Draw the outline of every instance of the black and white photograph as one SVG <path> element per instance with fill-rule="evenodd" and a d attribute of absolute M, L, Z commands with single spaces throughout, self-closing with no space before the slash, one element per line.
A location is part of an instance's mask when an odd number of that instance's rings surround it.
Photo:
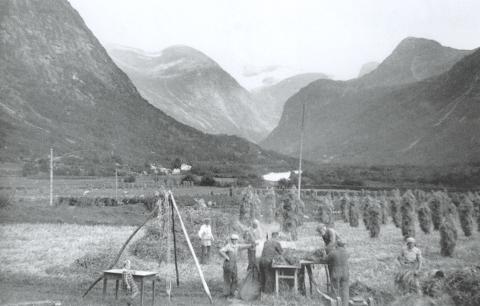
<path fill-rule="evenodd" d="M 113 305 L 249 306 L 480 306 L 480 0 L 0 0 L 0 305 L 19 306 Z"/>

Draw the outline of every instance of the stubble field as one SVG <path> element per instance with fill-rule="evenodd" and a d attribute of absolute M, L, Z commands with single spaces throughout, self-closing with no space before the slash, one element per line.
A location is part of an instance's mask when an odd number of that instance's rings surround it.
<path fill-rule="evenodd" d="M 147 213 L 141 205 L 127 205 L 115 207 L 75 207 L 63 206 L 49 207 L 46 200 L 23 200 L 17 196 L 13 205 L 0 209 L 0 304 L 39 300 L 59 300 L 64 305 L 116 305 L 113 295 L 113 284 L 110 284 L 108 299 L 102 300 L 100 283 L 82 300 L 82 294 L 93 280 L 107 267 L 120 247 L 137 225 L 143 221 Z M 396 296 L 393 280 L 397 267 L 395 261 L 403 244 L 402 232 L 391 223 L 382 226 L 379 238 L 372 239 L 362 224 L 356 229 L 341 221 L 336 221 L 335 227 L 345 241 L 350 255 L 350 283 L 358 281 L 387 296 Z M 464 237 L 460 230 L 454 257 L 444 257 L 440 255 L 439 233 L 423 234 L 417 224 L 417 243 L 425 258 L 424 273 L 439 269 L 445 271 L 480 265 L 480 236 L 477 231 L 470 237 Z M 180 288 L 174 286 L 172 303 L 176 305 L 209 305 L 208 300 L 204 294 L 192 259 L 180 264 Z M 165 282 L 174 281 L 174 267 L 172 263 L 163 264 L 137 258 L 128 250 L 123 258 L 132 259 L 133 268 L 139 270 L 149 269 L 161 272 L 157 284 L 157 305 L 162 305 L 168 301 L 165 291 Z M 222 280 L 222 261 L 214 248 L 214 256 L 211 263 L 202 267 L 216 305 L 242 304 L 240 300 L 228 301 L 221 298 Z M 299 240 L 295 242 L 284 242 L 285 246 L 311 251 L 324 245 L 315 230 L 317 223 L 309 221 L 299 228 Z M 285 291 L 282 297 L 276 298 L 266 295 L 253 305 L 318 305 L 318 296 L 299 297 Z M 321 286 L 325 286 L 324 270 L 318 266 L 314 271 L 314 277 Z M 239 280 L 246 275 L 246 254 L 242 254 L 239 266 Z M 203 190 L 203 196 L 210 196 L 212 191 L 222 194 L 227 193 L 225 189 Z M 188 228 L 190 236 L 195 239 L 198 228 Z M 150 303 L 151 288 L 147 284 L 145 298 Z M 131 243 L 143 236 L 141 231 Z M 198 189 L 191 193 L 199 197 Z M 205 208 L 212 211 L 221 208 Z M 233 215 L 235 210 L 229 209 Z"/>

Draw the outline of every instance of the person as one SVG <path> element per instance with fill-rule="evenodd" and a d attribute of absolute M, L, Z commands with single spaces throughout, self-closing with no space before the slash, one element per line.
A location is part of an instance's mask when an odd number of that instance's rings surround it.
<path fill-rule="evenodd" d="M 422 257 L 420 249 L 416 247 L 416 240 L 412 237 L 408 237 L 406 240 L 406 246 L 402 250 L 400 255 L 397 259 L 401 266 L 408 269 L 418 271 L 422 268 Z"/>
<path fill-rule="evenodd" d="M 327 264 L 330 275 L 332 286 L 336 295 L 342 299 L 342 306 L 349 306 L 349 275 L 348 254 L 344 245 L 345 244 L 341 244 L 336 247 L 332 249 L 328 252 L 325 252 L 323 257 L 319 262 Z"/>
<path fill-rule="evenodd" d="M 126 301 L 127 305 L 132 305 L 133 303 L 134 298 L 138 295 L 138 287 L 135 282 L 132 273 L 131 268 L 131 264 L 130 260 L 126 260 L 124 263 L 123 267 L 122 278 L 122 288 L 126 295 Z"/>
<path fill-rule="evenodd" d="M 223 294 L 226 298 L 235 296 L 235 292 L 237 289 L 238 284 L 237 265 L 237 261 L 238 251 L 252 247 L 251 244 L 238 244 L 239 236 L 236 234 L 232 234 L 230 238 L 230 242 L 223 247 L 219 250 L 220 255 L 225 259 L 223 266 L 224 287 Z"/>
<path fill-rule="evenodd" d="M 327 228 L 326 224 L 321 223 L 317 228 L 317 231 L 321 236 L 323 240 L 325 245 L 325 249 L 327 254 L 338 246 L 340 245 L 345 246 L 345 244 L 340 238 L 337 232 L 332 228 Z"/>
<path fill-rule="evenodd" d="M 396 276 L 396 284 L 403 285 L 399 288 L 403 291 L 412 292 L 416 292 L 417 294 L 421 294 L 421 289 L 419 281 L 418 273 L 422 266 L 422 257 L 420 249 L 416 247 L 416 240 L 412 237 L 408 237 L 406 240 L 406 246 L 403 247 L 401 253 L 397 258 L 397 259 L 400 264 L 400 269 Z M 404 285 L 401 280 L 405 278 L 405 275 L 410 274 L 411 276 L 413 271 L 413 278 L 414 282 L 407 286 Z"/>
<path fill-rule="evenodd" d="M 262 232 L 260 228 L 260 224 L 258 220 L 254 220 L 251 227 L 244 233 L 244 236 L 245 242 L 250 243 L 251 245 L 247 252 L 248 256 L 248 266 L 247 271 L 255 266 L 256 266 L 256 247 L 259 242 L 262 238 Z"/>
<path fill-rule="evenodd" d="M 260 273 L 261 291 L 267 293 L 273 293 L 275 285 L 275 281 L 274 270 L 272 266 L 273 259 L 278 255 L 283 255 L 283 250 L 278 238 L 279 232 L 272 232 L 271 239 L 266 241 L 264 245 L 259 264 L 260 268 Z"/>
<path fill-rule="evenodd" d="M 203 264 L 207 264 L 210 260 L 210 256 L 211 246 L 214 239 L 212 232 L 210 223 L 211 223 L 210 219 L 208 218 L 204 220 L 204 224 L 200 227 L 198 234 L 201 240 L 201 263 Z"/>

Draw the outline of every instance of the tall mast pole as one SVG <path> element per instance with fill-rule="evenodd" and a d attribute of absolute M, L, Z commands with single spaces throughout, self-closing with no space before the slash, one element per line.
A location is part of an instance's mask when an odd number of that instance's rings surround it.
<path fill-rule="evenodd" d="M 115 198 L 118 204 L 118 173 L 117 166 L 115 163 Z"/>
<path fill-rule="evenodd" d="M 305 100 L 302 105 L 302 114 L 301 125 L 300 144 L 299 162 L 298 179 L 298 198 L 300 201 L 301 197 L 301 188 L 302 168 L 302 161 L 303 149 L 304 133 L 305 113 Z"/>
<path fill-rule="evenodd" d="M 53 206 L 53 148 L 50 148 L 50 200 L 49 202 L 50 206 Z"/>

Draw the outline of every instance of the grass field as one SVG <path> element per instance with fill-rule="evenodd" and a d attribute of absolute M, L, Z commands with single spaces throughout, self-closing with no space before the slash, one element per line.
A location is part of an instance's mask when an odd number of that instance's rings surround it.
<path fill-rule="evenodd" d="M 0 244 L 0 272 L 2 280 L 0 303 L 27 300 L 56 299 L 72 305 L 104 305 L 100 300 L 100 285 L 83 301 L 80 296 L 97 273 L 88 269 L 83 271 L 74 266 L 74 261 L 88 254 L 99 254 L 116 251 L 135 227 L 129 226 L 117 226 L 62 224 L 4 224 L 0 226 L 1 239 Z M 402 240 L 399 230 L 392 225 L 383 226 L 379 239 L 370 239 L 367 232 L 362 227 L 354 229 L 339 221 L 335 227 L 347 242 L 350 255 L 351 282 L 360 281 L 376 289 L 394 294 L 393 277 L 395 270 L 395 259 L 402 245 Z M 442 258 L 439 253 L 438 232 L 431 235 L 417 234 L 417 241 L 425 256 L 425 271 L 436 269 L 445 270 L 480 264 L 480 251 L 479 234 L 475 233 L 473 237 L 467 238 L 460 236 L 456 253 L 453 258 Z M 197 306 L 208 302 L 202 292 L 193 262 L 181 264 L 180 275 L 182 286 L 174 291 L 179 303 L 188 305 L 188 301 L 194 298 Z M 219 297 L 222 279 L 221 260 L 215 256 L 215 262 L 203 268 L 209 285 L 219 305 L 226 302 Z M 295 244 L 299 249 L 311 249 L 322 246 L 320 240 L 315 234 L 315 223 L 306 223 L 300 230 L 300 239 Z M 135 260 L 136 268 L 160 270 L 161 278 L 173 279 L 173 265 L 159 265 L 155 263 Z M 308 304 L 315 304 L 315 297 L 306 299 L 298 298 L 297 303 Z M 239 266 L 240 278 L 245 275 L 246 263 L 244 259 Z M 260 305 L 274 303 L 273 299 L 268 296 L 256 304 Z M 322 283 L 323 271 L 315 270 L 315 277 Z M 159 296 L 166 300 L 162 281 L 159 287 Z"/>
<path fill-rule="evenodd" d="M 28 199 L 17 193 L 14 204 L 0 209 L 0 304 L 33 300 L 59 300 L 65 305 L 115 305 L 112 295 L 113 289 L 111 283 L 109 299 L 101 300 L 101 283 L 83 300 L 80 296 L 103 269 L 107 267 L 122 244 L 138 224 L 144 220 L 147 214 L 143 205 L 126 205 L 115 207 L 100 207 L 96 206 L 80 207 L 64 205 L 50 207 L 46 198 Z M 335 227 L 346 242 L 350 256 L 350 283 L 358 281 L 388 295 L 396 295 L 393 280 L 397 268 L 395 261 L 403 244 L 401 230 L 390 224 L 382 226 L 379 238 L 371 239 L 362 224 L 356 229 L 341 221 L 337 221 Z M 425 258 L 424 275 L 437 268 L 446 271 L 480 264 L 480 234 L 476 231 L 472 237 L 465 238 L 458 225 L 459 235 L 455 254 L 452 258 L 440 256 L 439 236 L 438 232 L 428 235 L 423 234 L 417 225 L 417 242 Z M 192 259 L 179 265 L 181 286 L 173 289 L 174 305 L 210 305 L 204 294 Z M 165 280 L 174 280 L 174 264 L 161 264 L 142 260 L 129 253 L 128 248 L 125 257 L 132 259 L 133 269 L 150 269 L 160 271 L 160 280 L 157 284 L 158 305 L 166 304 Z M 221 298 L 222 280 L 222 261 L 217 254 L 211 264 L 202 267 L 216 305 L 235 304 L 242 305 L 240 301 L 227 301 Z M 313 250 L 323 245 L 315 230 L 316 222 L 306 222 L 299 230 L 299 240 L 295 242 L 285 242 L 283 246 L 307 250 Z M 278 298 L 266 295 L 252 305 L 319 305 L 318 296 L 308 297 L 295 297 L 288 293 Z M 177 198 L 180 206 L 193 197 L 199 195 L 208 199 L 212 191 L 217 194 L 229 192 L 224 189 L 182 189 L 184 195 Z M 324 270 L 317 267 L 314 271 L 314 277 L 321 286 L 325 285 Z M 239 280 L 245 276 L 246 266 L 246 253 L 239 264 Z M 190 235 L 194 237 L 199 228 L 189 228 Z M 149 304 L 150 287 L 146 286 L 146 297 Z M 224 213 L 235 213 L 234 207 L 229 207 Z M 141 231 L 134 240 L 143 236 Z"/>

